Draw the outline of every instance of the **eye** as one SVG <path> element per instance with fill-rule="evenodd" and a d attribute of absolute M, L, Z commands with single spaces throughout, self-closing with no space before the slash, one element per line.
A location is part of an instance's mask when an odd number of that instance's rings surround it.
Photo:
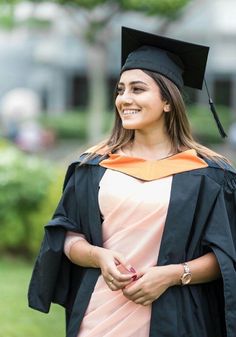
<path fill-rule="evenodd" d="M 124 92 L 124 88 L 120 87 L 117 87 L 116 91 L 117 95 L 122 95 Z"/>
<path fill-rule="evenodd" d="M 144 89 L 140 87 L 133 87 L 133 89 L 132 89 L 134 93 L 140 93 L 144 91 Z"/>

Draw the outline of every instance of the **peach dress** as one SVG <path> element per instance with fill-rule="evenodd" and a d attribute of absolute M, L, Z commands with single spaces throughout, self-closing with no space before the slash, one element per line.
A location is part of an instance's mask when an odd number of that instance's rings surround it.
<path fill-rule="evenodd" d="M 157 265 L 156 264 L 158 255 L 170 198 L 172 180 L 172 176 L 150 181 L 144 181 L 114 170 L 107 169 L 100 182 L 99 201 L 100 209 L 104 219 L 103 224 L 103 237 L 104 247 L 110 249 L 115 250 L 123 254 L 128 260 L 131 265 L 137 270 Z M 97 282 L 78 334 L 78 337 L 149 337 L 151 306 L 143 306 L 135 303 L 127 299 L 123 294 L 121 290 L 115 291 L 110 291 L 101 274 Z"/>

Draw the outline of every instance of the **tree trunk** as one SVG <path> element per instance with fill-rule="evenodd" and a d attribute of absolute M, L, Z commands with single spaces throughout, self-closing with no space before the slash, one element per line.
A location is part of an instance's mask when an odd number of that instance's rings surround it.
<path fill-rule="evenodd" d="M 94 144 L 102 139 L 104 122 L 105 115 L 107 107 L 107 99 L 106 76 L 106 50 L 102 45 L 98 44 L 89 45 L 88 50 L 88 61 L 87 65 L 89 88 L 88 123 L 87 127 L 88 133 L 88 140 L 90 144 Z"/>

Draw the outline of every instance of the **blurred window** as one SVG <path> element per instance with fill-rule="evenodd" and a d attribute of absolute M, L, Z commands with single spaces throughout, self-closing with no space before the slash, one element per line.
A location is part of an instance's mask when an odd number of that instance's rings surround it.
<path fill-rule="evenodd" d="M 72 85 L 71 96 L 69 102 L 71 108 L 75 108 L 79 107 L 83 108 L 87 106 L 88 100 L 88 80 L 86 76 L 81 75 L 79 76 L 77 75 L 72 78 Z"/>
<path fill-rule="evenodd" d="M 42 111 L 46 113 L 48 106 L 48 93 L 46 88 L 43 88 L 41 91 L 41 105 Z"/>
<path fill-rule="evenodd" d="M 231 79 L 229 78 L 221 78 L 219 79 L 215 79 L 214 84 L 214 100 L 216 104 L 220 105 L 231 106 L 231 104 L 232 98 L 231 100 L 233 84 Z"/>

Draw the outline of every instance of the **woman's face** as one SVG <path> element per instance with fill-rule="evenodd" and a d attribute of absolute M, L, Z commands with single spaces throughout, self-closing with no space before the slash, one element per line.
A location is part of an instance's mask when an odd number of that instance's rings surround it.
<path fill-rule="evenodd" d="M 122 73 L 118 84 L 117 95 L 115 102 L 116 107 L 122 120 L 122 124 L 125 129 L 131 129 L 147 131 L 155 129 L 159 129 L 164 127 L 164 107 L 168 102 L 163 101 L 161 97 L 159 88 L 153 79 L 141 70 L 137 69 L 131 69 L 133 70 L 128 70 Z"/>

